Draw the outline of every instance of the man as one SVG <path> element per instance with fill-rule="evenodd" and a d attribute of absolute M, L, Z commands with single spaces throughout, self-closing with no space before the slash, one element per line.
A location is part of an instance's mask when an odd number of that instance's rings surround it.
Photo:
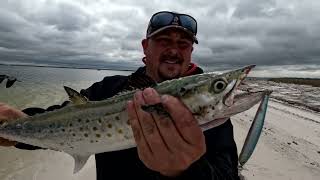
<path fill-rule="evenodd" d="M 96 154 L 97 179 L 124 179 L 127 175 L 131 178 L 162 179 L 239 179 L 237 167 L 238 163 L 236 145 L 233 138 L 233 128 L 230 120 L 218 127 L 208 130 L 203 133 L 189 110 L 177 98 L 165 95 L 161 96 L 153 89 L 144 87 L 151 87 L 162 81 L 204 72 L 190 61 L 194 43 L 199 43 L 196 37 L 197 29 L 196 19 L 188 15 L 165 11 L 154 14 L 151 18 L 148 26 L 146 38 L 142 40 L 142 45 L 145 56 L 142 61 L 146 64 L 129 76 L 115 76 L 107 77 L 80 92 L 91 100 L 103 100 L 125 90 L 130 90 L 138 88 L 146 88 L 142 91 L 138 91 L 134 96 L 133 100 L 128 102 L 127 109 L 130 122 L 138 148 Z M 142 104 L 155 104 L 162 103 L 169 113 L 170 117 L 163 117 L 157 114 L 149 114 L 141 109 Z M 0 106 L 0 118 L 7 119 L 22 115 L 21 113 L 6 106 Z M 45 110 L 38 108 L 29 108 L 22 111 L 27 114 L 32 115 L 60 108 L 69 103 L 66 102 L 60 106 L 52 106 Z M 22 149 L 36 149 L 38 148 L 16 142 L 15 147 Z"/>

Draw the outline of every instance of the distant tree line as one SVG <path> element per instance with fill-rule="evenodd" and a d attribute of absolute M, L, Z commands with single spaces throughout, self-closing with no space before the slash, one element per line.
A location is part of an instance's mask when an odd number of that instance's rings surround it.
<path fill-rule="evenodd" d="M 270 81 L 281 83 L 300 84 L 298 85 L 310 85 L 316 87 L 320 87 L 320 79 L 308 78 L 271 78 L 267 80 Z"/>

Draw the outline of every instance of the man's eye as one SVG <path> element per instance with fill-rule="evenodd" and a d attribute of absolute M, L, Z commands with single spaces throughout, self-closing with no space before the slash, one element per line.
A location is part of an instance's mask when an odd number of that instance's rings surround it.
<path fill-rule="evenodd" d="M 185 48 L 189 47 L 189 43 L 187 42 L 179 42 L 179 47 L 181 48 Z"/>
<path fill-rule="evenodd" d="M 164 38 L 160 38 L 162 39 L 158 39 L 158 42 L 162 45 L 167 45 L 169 42 L 169 40 Z"/>

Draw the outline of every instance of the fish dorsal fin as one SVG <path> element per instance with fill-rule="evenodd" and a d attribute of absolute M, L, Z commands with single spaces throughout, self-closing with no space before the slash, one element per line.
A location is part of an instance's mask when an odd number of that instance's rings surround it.
<path fill-rule="evenodd" d="M 90 156 L 84 155 L 77 155 L 73 154 L 72 156 L 74 159 L 74 169 L 73 173 L 75 174 L 79 172 L 84 166 L 88 160 Z"/>
<path fill-rule="evenodd" d="M 64 87 L 64 88 L 67 93 L 69 97 L 70 101 L 76 105 L 82 104 L 86 104 L 88 101 L 88 99 L 84 96 L 75 90 L 69 87 L 65 86 Z"/>

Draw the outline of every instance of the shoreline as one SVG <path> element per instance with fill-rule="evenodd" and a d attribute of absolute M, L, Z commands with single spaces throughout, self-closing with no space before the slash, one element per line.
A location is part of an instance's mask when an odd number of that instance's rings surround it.
<path fill-rule="evenodd" d="M 31 65 L 25 64 L 27 65 L 23 64 L 6 64 L 0 63 L 0 65 L 5 66 L 13 66 L 24 67 L 22 66 L 27 67 L 40 67 L 53 68 L 70 69 L 83 69 L 96 70 L 100 71 L 98 70 L 104 70 L 121 71 L 133 71 L 134 69 L 135 68 L 131 69 L 120 69 L 104 68 L 95 68 L 91 67 L 93 68 L 87 67 L 73 67 L 63 66 L 47 65 L 33 65 L 29 64 Z"/>

